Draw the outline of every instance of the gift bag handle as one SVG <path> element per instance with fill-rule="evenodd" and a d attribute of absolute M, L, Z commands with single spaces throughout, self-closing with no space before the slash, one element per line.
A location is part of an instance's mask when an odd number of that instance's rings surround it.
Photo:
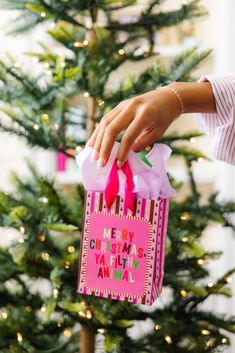
<path fill-rule="evenodd" d="M 116 198 L 119 191 L 119 185 L 118 170 L 117 161 L 116 158 L 111 169 L 106 185 L 104 193 L 105 195 L 105 199 L 108 209 L 110 209 L 112 205 Z M 134 186 L 133 177 L 131 169 L 129 164 L 127 160 L 121 167 L 120 169 L 122 170 L 125 175 L 126 179 L 125 184 L 125 199 L 124 203 L 126 207 L 128 207 L 133 213 L 134 209 L 134 193 L 133 195 Z"/>

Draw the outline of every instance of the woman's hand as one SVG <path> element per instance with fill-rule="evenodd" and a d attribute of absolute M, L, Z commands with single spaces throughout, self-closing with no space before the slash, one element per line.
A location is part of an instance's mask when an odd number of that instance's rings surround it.
<path fill-rule="evenodd" d="M 92 156 L 93 161 L 98 159 L 98 168 L 102 167 L 106 164 L 115 141 L 118 134 L 124 131 L 119 148 L 117 158 L 119 164 L 125 162 L 128 152 L 131 148 L 137 153 L 160 138 L 175 119 L 182 111 L 182 105 L 184 112 L 216 112 L 215 99 L 210 82 L 193 83 L 173 82 L 162 90 L 157 89 L 121 102 L 114 109 L 104 116 L 87 143 L 90 146 L 94 149 Z"/>
<path fill-rule="evenodd" d="M 106 164 L 115 141 L 118 134 L 125 130 L 123 134 L 118 152 L 117 159 L 121 165 L 126 160 L 128 152 L 130 148 L 137 152 L 141 150 L 161 137 L 172 122 L 180 113 L 181 108 L 179 100 L 173 92 L 165 90 L 153 90 L 149 92 L 121 102 L 114 109 L 104 116 L 92 135 L 87 144 L 94 149 L 92 156 L 93 161 L 98 159 L 98 168 L 102 167 Z"/>

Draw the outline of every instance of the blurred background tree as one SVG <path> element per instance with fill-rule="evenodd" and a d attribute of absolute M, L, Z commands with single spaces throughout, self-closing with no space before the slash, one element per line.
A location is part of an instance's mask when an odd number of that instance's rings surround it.
<path fill-rule="evenodd" d="M 191 193 L 185 200 L 172 200 L 166 251 L 165 278 L 163 295 L 167 298 L 164 305 L 154 305 L 149 311 L 143 306 L 93 297 L 83 296 L 76 293 L 77 272 L 83 209 L 84 191 L 81 185 L 75 185 L 72 191 L 60 190 L 51 179 L 40 175 L 29 161 L 30 179 L 20 178 L 15 172 L 12 177 L 15 188 L 11 193 L 2 191 L 0 195 L 0 226 L 18 229 L 20 235 L 9 248 L 0 248 L 0 347 L 2 353 L 41 352 L 71 352 L 89 353 L 96 352 L 124 353 L 139 352 L 180 353 L 219 352 L 230 343 L 228 332 L 235 333 L 235 318 L 203 310 L 202 305 L 212 295 L 232 296 L 229 287 L 234 270 L 229 271 L 215 282 L 210 282 L 207 264 L 221 253 L 206 251 L 201 244 L 202 233 L 212 221 L 232 227 L 229 216 L 235 208 L 233 203 L 219 204 L 214 194 L 203 205 L 193 176 L 192 165 L 205 156 L 184 143 L 201 135 L 195 131 L 182 135 L 167 135 L 161 140 L 172 147 L 174 155 L 183 158 L 190 179 Z M 33 73 L 19 66 L 9 54 L 8 60 L 0 62 L 1 129 L 24 138 L 31 147 L 38 146 L 74 158 L 81 150 L 102 116 L 122 100 L 175 81 L 193 81 L 192 71 L 210 54 L 210 50 L 201 51 L 193 47 L 166 64 L 157 57 L 157 35 L 161 29 L 206 16 L 207 12 L 198 0 L 182 2 L 179 8 L 169 11 L 161 11 L 162 0 L 148 1 L 141 14 L 135 15 L 136 0 L 97 0 L 91 1 L 0 0 L 1 8 L 16 11 L 15 20 L 6 28 L 10 35 L 18 35 L 27 32 L 33 33 L 35 26 L 45 31 L 44 22 L 49 23 L 48 37 L 54 38 L 55 47 L 40 41 L 41 51 L 26 53 L 37 61 L 37 71 Z M 110 89 L 107 84 L 112 73 L 128 61 L 141 63 L 152 56 L 154 63 L 138 75 L 128 75 L 117 88 Z M 118 12 L 125 8 L 133 9 L 133 17 L 123 20 Z M 133 334 L 134 328 L 147 323 L 150 328 L 139 334 Z M 39 289 L 47 285 L 50 295 L 45 296 Z M 180 190 L 181 185 L 172 181 L 175 187 Z M 34 283 L 38 283 L 38 290 L 32 290 Z M 79 109 L 79 119 L 73 119 Z"/>

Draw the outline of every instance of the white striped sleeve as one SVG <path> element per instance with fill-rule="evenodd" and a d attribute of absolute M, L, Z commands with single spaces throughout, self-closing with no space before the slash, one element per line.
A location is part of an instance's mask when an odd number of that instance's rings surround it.
<path fill-rule="evenodd" d="M 235 165 L 235 74 L 230 74 L 226 75 L 207 75 L 200 78 L 199 82 L 208 81 L 211 83 L 215 99 L 217 113 L 200 113 L 194 114 L 196 120 L 210 137 L 211 137 L 213 154 L 216 159 Z"/>

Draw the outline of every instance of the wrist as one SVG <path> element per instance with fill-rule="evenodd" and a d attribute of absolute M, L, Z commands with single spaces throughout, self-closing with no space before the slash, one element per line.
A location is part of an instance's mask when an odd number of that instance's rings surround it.
<path fill-rule="evenodd" d="M 216 112 L 216 108 L 215 99 L 211 84 L 207 81 L 198 83 L 184 82 L 173 82 L 167 86 L 174 89 L 178 92 L 178 93 L 182 100 L 184 108 L 184 113 L 205 112 L 205 113 L 210 112 Z"/>

